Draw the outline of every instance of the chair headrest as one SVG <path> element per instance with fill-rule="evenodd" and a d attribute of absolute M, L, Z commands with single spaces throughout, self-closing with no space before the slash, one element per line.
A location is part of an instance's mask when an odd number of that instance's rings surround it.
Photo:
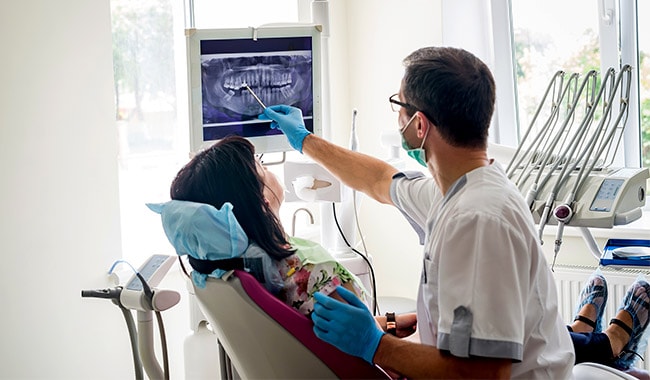
<path fill-rule="evenodd" d="M 232 212 L 233 206 L 227 202 L 219 209 L 207 204 L 185 201 L 172 200 L 164 203 L 148 203 L 147 207 L 161 216 L 164 232 L 179 256 L 187 255 L 197 260 L 218 260 L 241 257 L 249 245 L 249 241 L 245 233 Z M 209 275 L 219 278 L 227 271 L 221 269 L 215 269 L 211 274 L 201 274 L 196 271 L 192 271 L 192 279 L 196 286 L 205 288 L 205 279 Z"/>

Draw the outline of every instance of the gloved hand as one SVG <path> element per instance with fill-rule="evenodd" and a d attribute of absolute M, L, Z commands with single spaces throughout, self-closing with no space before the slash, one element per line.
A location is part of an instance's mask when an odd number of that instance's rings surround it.
<path fill-rule="evenodd" d="M 285 105 L 275 105 L 266 108 L 263 113 L 258 116 L 259 120 L 272 120 L 271 127 L 273 129 L 278 128 L 284 133 L 292 147 L 302 153 L 303 141 L 305 137 L 311 133 L 306 128 L 304 124 L 301 109 Z"/>
<path fill-rule="evenodd" d="M 353 293 L 339 285 L 336 290 L 341 297 L 349 303 L 344 303 L 320 293 L 313 295 L 316 301 L 311 317 L 314 323 L 314 331 L 317 337 L 335 346 L 344 352 L 354 356 L 361 357 L 372 365 L 375 352 L 384 333 L 377 325 L 374 318 L 363 302 Z"/>

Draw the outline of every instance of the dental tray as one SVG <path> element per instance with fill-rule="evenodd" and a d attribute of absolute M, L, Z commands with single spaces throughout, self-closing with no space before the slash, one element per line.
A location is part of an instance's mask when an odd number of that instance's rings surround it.
<path fill-rule="evenodd" d="M 650 266 L 650 240 L 616 239 L 609 239 L 605 247 L 603 254 L 600 260 L 600 264 L 604 266 L 612 265 L 615 266 L 623 266 L 627 267 L 632 266 Z"/>

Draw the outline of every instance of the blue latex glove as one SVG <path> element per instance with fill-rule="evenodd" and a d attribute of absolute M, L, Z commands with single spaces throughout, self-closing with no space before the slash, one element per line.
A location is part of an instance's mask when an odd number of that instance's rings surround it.
<path fill-rule="evenodd" d="M 374 318 L 363 302 L 353 293 L 339 285 L 336 290 L 341 297 L 349 303 L 344 303 L 320 293 L 313 294 L 315 299 L 314 310 L 311 317 L 314 323 L 314 331 L 317 337 L 337 347 L 342 351 L 354 356 L 361 357 L 372 365 L 375 352 L 384 333 L 377 325 Z"/>
<path fill-rule="evenodd" d="M 285 105 L 276 105 L 265 108 L 263 114 L 260 114 L 258 118 L 262 120 L 272 120 L 271 127 L 273 129 L 279 129 L 284 133 L 292 147 L 296 150 L 302 153 L 303 141 L 305 137 L 311 133 L 305 127 L 301 110 L 297 108 Z"/>

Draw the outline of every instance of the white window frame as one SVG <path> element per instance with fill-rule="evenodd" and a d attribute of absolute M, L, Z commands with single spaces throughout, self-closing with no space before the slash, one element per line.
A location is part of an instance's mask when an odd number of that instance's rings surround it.
<path fill-rule="evenodd" d="M 510 4 L 512 0 L 442 0 L 443 44 L 462 48 L 471 51 L 486 62 L 493 72 L 497 86 L 497 103 L 491 133 L 490 142 L 514 147 L 518 145 L 520 134 L 514 61 L 512 17 Z M 601 72 L 605 72 L 610 66 L 616 68 L 618 72 L 623 63 L 629 63 L 636 69 L 639 61 L 637 37 L 637 0 L 598 0 L 599 28 L 601 59 Z M 629 167 L 641 167 L 641 139 L 639 103 L 639 86 L 638 71 L 635 69 L 629 102 L 629 114 L 626 123 L 621 152 L 620 164 Z M 621 51 L 619 56 L 618 45 L 619 39 Z M 454 20 L 449 23 L 444 20 Z"/>
<path fill-rule="evenodd" d="M 462 48 L 473 53 L 489 66 L 495 78 L 497 85 L 496 92 L 497 102 L 490 132 L 490 142 L 514 147 L 518 145 L 519 138 L 518 123 L 518 116 L 515 87 L 514 62 L 511 26 L 510 8 L 508 0 L 442 0 L 442 29 L 443 45 Z M 449 23 L 444 20 L 454 20 Z"/>
<path fill-rule="evenodd" d="M 600 24 L 600 33 L 614 34 L 620 25 L 621 62 L 617 66 L 630 63 L 634 68 L 629 103 L 629 112 L 624 134 L 623 147 L 625 167 L 640 167 L 642 162 L 641 151 L 641 136 L 640 103 L 639 97 L 640 85 L 638 75 L 639 51 L 637 30 L 638 32 L 637 1 L 619 0 L 620 13 L 618 17 L 614 17 L 613 25 L 607 25 L 609 11 L 616 8 L 610 3 L 615 0 L 600 0 L 599 4 Z M 615 46 L 603 46 L 601 41 L 601 56 L 616 57 L 618 56 Z M 605 33 L 603 24 L 614 30 Z M 601 66 L 601 70 L 605 68 Z"/>
<path fill-rule="evenodd" d="M 503 121 L 495 125 L 496 143 L 516 147 L 521 136 L 519 125 L 519 114 L 517 104 L 516 80 L 515 73 L 514 36 L 512 30 L 512 16 L 509 1 L 500 1 L 491 1 L 492 19 L 492 34 L 494 41 L 500 41 L 500 43 L 493 43 L 495 52 L 494 67 L 493 71 L 497 85 L 497 108 L 498 120 Z"/>

